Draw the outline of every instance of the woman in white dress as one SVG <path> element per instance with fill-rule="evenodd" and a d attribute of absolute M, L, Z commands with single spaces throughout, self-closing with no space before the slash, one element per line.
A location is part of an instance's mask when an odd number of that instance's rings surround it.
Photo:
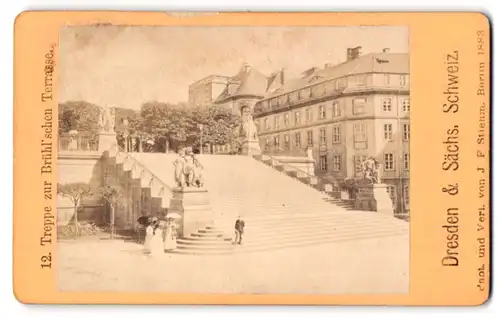
<path fill-rule="evenodd" d="M 146 233 L 144 245 L 145 252 L 149 254 L 152 250 L 152 242 L 154 235 L 154 223 L 150 223 L 146 228 Z"/>
<path fill-rule="evenodd" d="M 164 253 L 163 246 L 163 232 L 158 223 L 159 222 L 156 222 L 153 227 L 153 236 L 151 242 L 151 254 L 152 256 L 156 256 L 160 255 Z"/>
<path fill-rule="evenodd" d="M 173 219 L 174 218 L 168 218 L 165 230 L 165 234 L 163 246 L 164 250 L 168 252 L 173 250 L 176 249 L 176 241 L 177 235 L 176 231 L 177 227 Z"/>

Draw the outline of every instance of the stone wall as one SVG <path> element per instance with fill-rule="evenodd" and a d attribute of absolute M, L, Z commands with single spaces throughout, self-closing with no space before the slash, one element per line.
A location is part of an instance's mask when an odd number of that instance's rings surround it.
<path fill-rule="evenodd" d="M 141 216 L 162 216 L 167 211 L 161 205 L 161 198 L 156 198 L 151 196 L 151 189 L 148 187 L 141 187 L 140 179 L 133 179 L 130 171 L 123 171 L 123 164 L 117 164 L 115 158 L 107 158 L 103 156 L 101 160 L 103 180 L 103 184 L 118 188 L 122 193 L 121 200 L 115 210 L 115 225 L 117 229 L 124 229 L 129 230 L 135 228 L 137 219 Z M 106 208 L 107 222 L 109 224 L 109 208 Z"/>
<path fill-rule="evenodd" d="M 103 181 L 102 176 L 101 154 L 97 152 L 80 152 L 76 151 L 66 152 L 59 152 L 58 159 L 58 183 L 62 184 L 82 182 L 87 184 L 92 188 L 96 189 L 100 187 Z M 78 214 L 78 220 L 98 220 L 103 214 L 104 207 L 100 198 L 96 196 L 92 196 L 84 199 L 82 203 L 82 207 Z M 74 215 L 74 209 L 73 204 L 69 198 L 58 195 L 56 202 L 58 217 L 57 221 L 59 225 L 65 225 L 73 219 Z"/>

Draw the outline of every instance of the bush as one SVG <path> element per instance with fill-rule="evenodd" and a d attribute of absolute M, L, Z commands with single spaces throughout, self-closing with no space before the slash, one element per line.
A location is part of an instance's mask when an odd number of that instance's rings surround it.
<path fill-rule="evenodd" d="M 66 225 L 62 226 L 58 226 L 57 230 L 59 238 L 69 238 L 77 236 L 97 236 L 100 231 L 94 223 L 89 221 L 82 221 L 77 224 L 78 231 L 75 236 L 75 223 L 70 223 Z"/>

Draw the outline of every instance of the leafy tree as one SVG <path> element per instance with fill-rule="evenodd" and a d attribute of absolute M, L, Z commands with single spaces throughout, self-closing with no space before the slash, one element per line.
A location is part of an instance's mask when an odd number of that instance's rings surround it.
<path fill-rule="evenodd" d="M 144 135 L 158 142 L 162 141 L 166 148 L 172 148 L 176 149 L 183 144 L 189 143 L 193 128 L 193 124 L 190 119 L 190 113 L 193 111 L 185 105 L 181 104 L 170 104 L 153 101 L 144 104 L 141 110 L 140 117 L 134 121 L 134 127 Z"/>
<path fill-rule="evenodd" d="M 123 194 L 120 188 L 107 185 L 99 187 L 98 192 L 101 198 L 105 200 L 109 204 L 110 208 L 110 234 L 112 240 L 115 233 L 115 211 L 118 205 Z"/>
<path fill-rule="evenodd" d="M 62 133 L 66 133 L 72 130 L 76 130 L 80 132 L 87 132 L 92 135 L 98 134 L 98 122 L 99 110 L 98 106 L 84 101 L 69 101 L 59 105 L 59 131 Z"/>
<path fill-rule="evenodd" d="M 150 138 L 155 140 L 157 146 L 157 150 L 162 151 L 166 148 L 172 148 L 176 151 L 180 146 L 187 145 L 191 145 L 195 147 L 200 147 L 200 140 L 203 140 L 203 144 L 220 145 L 231 143 L 236 137 L 234 131 L 238 124 L 239 117 L 235 115 L 229 110 L 219 107 L 197 108 L 191 107 L 187 104 L 171 104 L 156 102 L 155 101 L 144 104 L 141 110 L 141 116 L 134 121 L 134 127 Z"/>
<path fill-rule="evenodd" d="M 66 133 L 73 129 L 74 130 L 94 136 L 99 133 L 98 120 L 100 111 L 98 105 L 93 104 L 83 101 L 70 101 L 59 104 L 59 133 Z M 138 111 L 117 107 L 115 114 L 115 129 L 118 133 L 125 129 L 123 123 L 125 118 L 133 122 L 140 115 Z"/>
<path fill-rule="evenodd" d="M 78 222 L 78 210 L 81 205 L 82 199 L 93 194 L 90 188 L 87 184 L 83 183 L 69 183 L 67 184 L 58 184 L 57 189 L 57 193 L 61 195 L 70 199 L 74 206 L 74 217 L 75 235 L 75 239 L 79 232 L 78 227 L 79 227 Z"/>
<path fill-rule="evenodd" d="M 239 123 L 239 117 L 230 110 L 220 107 L 214 106 L 203 108 L 196 108 L 184 103 L 173 104 L 153 101 L 144 104 L 139 112 L 130 109 L 116 108 L 115 127 L 120 139 L 123 134 L 135 134 L 140 136 L 142 140 L 152 139 L 155 143 L 154 148 L 158 151 L 166 152 L 170 148 L 177 150 L 180 146 L 189 145 L 199 149 L 201 139 L 204 145 L 217 145 L 232 144 L 237 142 L 237 135 L 235 131 Z M 59 105 L 60 111 L 59 121 L 60 132 L 66 133 L 73 129 L 82 132 L 86 132 L 93 136 L 97 135 L 99 131 L 98 124 L 99 106 L 82 101 L 70 101 Z M 204 129 L 199 129 L 202 124 Z"/>
<path fill-rule="evenodd" d="M 234 144 L 238 139 L 236 128 L 239 126 L 239 116 L 235 115 L 232 111 L 221 107 L 213 106 L 206 108 L 193 110 L 191 114 L 192 131 L 191 138 L 194 139 L 194 146 L 200 146 L 198 141 L 202 140 L 204 144 L 217 145 Z M 204 125 L 202 130 L 197 127 L 198 123 Z"/>

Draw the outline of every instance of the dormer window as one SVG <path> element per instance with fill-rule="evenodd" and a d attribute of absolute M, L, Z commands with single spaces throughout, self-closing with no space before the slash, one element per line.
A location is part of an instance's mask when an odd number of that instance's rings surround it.
<path fill-rule="evenodd" d="M 309 80 L 309 83 L 311 83 L 321 79 L 323 77 L 318 76 L 314 76 L 313 78 Z"/>

